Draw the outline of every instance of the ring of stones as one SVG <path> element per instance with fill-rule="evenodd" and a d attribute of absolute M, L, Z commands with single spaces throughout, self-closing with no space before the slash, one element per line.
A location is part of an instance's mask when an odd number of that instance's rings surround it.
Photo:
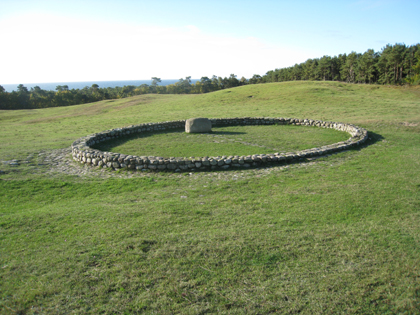
<path fill-rule="evenodd" d="M 72 145 L 72 153 L 73 159 L 83 164 L 116 170 L 121 169 L 163 171 L 193 171 L 256 167 L 264 165 L 289 164 L 301 159 L 324 155 L 358 146 L 366 141 L 368 137 L 367 130 L 350 124 L 335 122 L 327 122 L 318 120 L 289 118 L 260 118 L 245 117 L 241 118 L 221 118 L 209 119 L 213 127 L 245 125 L 292 125 L 313 126 L 333 129 L 349 133 L 350 137 L 348 140 L 320 147 L 295 152 L 238 156 L 228 156 L 193 158 L 168 158 L 153 156 L 141 156 L 127 155 L 110 152 L 104 152 L 90 147 L 95 144 L 128 135 L 145 132 L 178 130 L 185 128 L 185 120 L 170 121 L 155 123 L 147 123 L 109 130 L 87 136 L 76 140 Z"/>

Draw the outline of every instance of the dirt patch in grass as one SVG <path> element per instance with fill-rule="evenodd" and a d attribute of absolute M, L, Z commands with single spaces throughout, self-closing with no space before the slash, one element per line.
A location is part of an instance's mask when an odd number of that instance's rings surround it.
<path fill-rule="evenodd" d="M 25 120 L 24 124 L 32 124 L 43 123 L 47 123 L 59 121 L 65 118 L 80 116 L 82 115 L 58 115 L 60 116 L 48 117 L 44 117 L 26 121 Z"/>
<path fill-rule="evenodd" d="M 401 124 L 408 127 L 415 127 L 419 126 L 419 123 L 402 122 Z"/>
<path fill-rule="evenodd" d="M 140 96 L 136 97 L 127 99 L 127 101 L 123 100 L 110 100 L 102 101 L 94 103 L 81 105 L 85 107 L 82 112 L 79 108 L 75 109 L 74 107 L 66 107 L 72 110 L 71 112 L 63 115 L 52 116 L 46 117 L 42 117 L 30 120 L 23 122 L 26 124 L 47 123 L 59 121 L 67 118 L 71 118 L 83 116 L 94 116 L 103 114 L 111 110 L 119 111 L 133 106 L 140 106 L 149 103 L 153 102 L 153 97 L 147 96 Z"/>
<path fill-rule="evenodd" d="M 116 110 L 119 110 L 134 106 L 137 106 L 146 104 L 150 103 L 155 99 L 152 97 L 147 95 L 143 95 L 141 96 L 132 98 L 131 97 L 129 101 L 125 102 L 119 106 L 115 107 Z"/>

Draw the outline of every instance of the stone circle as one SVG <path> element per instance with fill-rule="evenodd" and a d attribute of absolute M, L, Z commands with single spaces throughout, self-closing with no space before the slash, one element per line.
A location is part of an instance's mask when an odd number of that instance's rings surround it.
<path fill-rule="evenodd" d="M 327 122 L 318 120 L 289 118 L 260 118 L 244 117 L 242 118 L 219 118 L 209 119 L 213 127 L 245 125 L 297 125 L 330 128 L 348 133 L 352 136 L 348 140 L 320 147 L 295 152 L 251 155 L 243 156 L 234 155 L 219 157 L 179 158 L 169 158 L 153 156 L 141 156 L 127 155 L 111 152 L 103 152 L 91 147 L 95 144 L 117 138 L 139 133 L 159 131 L 184 130 L 186 120 L 181 120 L 142 124 L 109 130 L 83 137 L 75 141 L 72 145 L 72 153 L 73 159 L 83 164 L 116 170 L 123 169 L 146 171 L 173 171 L 180 172 L 184 171 L 221 170 L 232 168 L 243 168 L 258 167 L 264 165 L 287 164 L 293 163 L 302 159 L 325 155 L 359 146 L 369 138 L 367 130 L 351 124 L 335 122 Z"/>

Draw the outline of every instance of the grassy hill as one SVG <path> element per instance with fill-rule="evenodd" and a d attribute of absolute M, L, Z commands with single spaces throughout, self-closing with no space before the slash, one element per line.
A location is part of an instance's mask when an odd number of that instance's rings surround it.
<path fill-rule="evenodd" d="M 344 84 L 336 82 L 288 82 L 247 86 L 200 95 L 149 95 L 68 107 L 34 110 L 0 111 L 2 135 L 0 150 L 0 312 L 24 314 L 99 314 L 203 314 L 332 313 L 420 313 L 420 210 L 420 88 Z M 76 138 L 100 131 L 133 124 L 199 117 L 282 117 L 307 118 L 350 123 L 366 128 L 370 135 L 369 143 L 362 148 L 284 167 L 189 174 L 112 172 L 88 169 L 71 161 L 66 150 Z"/>

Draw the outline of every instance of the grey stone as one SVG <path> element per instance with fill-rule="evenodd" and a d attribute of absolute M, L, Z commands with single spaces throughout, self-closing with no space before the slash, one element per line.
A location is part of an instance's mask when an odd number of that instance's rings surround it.
<path fill-rule="evenodd" d="M 185 132 L 190 133 L 200 133 L 211 132 L 212 125 L 211 121 L 207 118 L 192 118 L 185 121 Z"/>
<path fill-rule="evenodd" d="M 299 125 L 316 126 L 324 128 L 331 128 L 349 133 L 352 138 L 331 145 L 295 152 L 268 154 L 260 154 L 244 156 L 220 156 L 211 159 L 207 157 L 199 158 L 193 157 L 189 159 L 152 157 L 140 157 L 116 153 L 104 152 L 90 148 L 91 145 L 119 137 L 123 135 L 146 131 L 171 129 L 185 127 L 187 132 L 187 123 L 181 120 L 169 122 L 144 124 L 106 131 L 78 139 L 73 143 L 71 151 L 74 160 L 83 163 L 97 165 L 101 167 L 126 168 L 142 170 L 150 169 L 164 170 L 164 169 L 180 171 L 189 169 L 193 170 L 206 168 L 217 169 L 223 169 L 227 166 L 244 167 L 257 166 L 274 162 L 284 163 L 335 153 L 363 143 L 369 138 L 366 130 L 350 124 L 327 122 L 306 119 L 249 117 L 243 118 L 220 118 L 209 120 L 205 118 L 191 119 L 208 121 L 210 126 L 207 130 L 194 131 L 190 129 L 190 132 L 211 132 L 211 126 L 240 125 L 293 124 Z M 45 159 L 46 164 L 39 165 L 58 164 L 65 156 L 60 155 L 52 160 Z M 27 163 L 15 159 L 10 161 L 0 161 L 6 165 L 17 166 L 21 163 Z M 45 156 L 42 152 L 39 156 Z"/>

